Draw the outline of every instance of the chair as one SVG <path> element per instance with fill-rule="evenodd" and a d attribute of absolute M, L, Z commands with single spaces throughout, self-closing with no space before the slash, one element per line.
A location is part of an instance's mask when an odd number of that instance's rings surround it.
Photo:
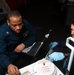
<path fill-rule="evenodd" d="M 4 24 L 6 20 L 7 16 L 7 13 L 3 12 L 1 12 L 0 15 L 0 25 Z"/>

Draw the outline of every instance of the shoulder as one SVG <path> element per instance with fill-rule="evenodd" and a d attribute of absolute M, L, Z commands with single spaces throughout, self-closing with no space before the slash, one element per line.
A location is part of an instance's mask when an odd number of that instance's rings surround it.
<path fill-rule="evenodd" d="M 24 19 L 23 18 L 23 23 L 25 27 L 25 28 L 29 28 L 32 29 L 33 27 L 31 23 Z"/>
<path fill-rule="evenodd" d="M 4 30 L 8 28 L 8 24 L 6 23 L 2 25 L 1 24 L 0 29 L 4 29 Z"/>
<path fill-rule="evenodd" d="M 23 19 L 23 23 L 30 23 L 25 19 Z"/>
<path fill-rule="evenodd" d="M 5 24 L 1 25 L 0 28 L 0 34 L 6 35 L 5 34 L 7 30 L 8 32 L 8 26 L 6 22 Z"/>
<path fill-rule="evenodd" d="M 31 24 L 25 19 L 23 19 L 23 24 L 26 26 L 31 26 Z"/>

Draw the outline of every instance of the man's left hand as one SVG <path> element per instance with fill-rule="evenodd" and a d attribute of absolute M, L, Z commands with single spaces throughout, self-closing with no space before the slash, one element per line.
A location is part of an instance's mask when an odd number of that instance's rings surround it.
<path fill-rule="evenodd" d="M 23 44 L 19 44 L 15 49 L 14 52 L 21 53 L 19 52 L 23 52 L 22 51 L 25 47 L 26 46 L 22 43 Z"/>
<path fill-rule="evenodd" d="M 65 57 L 63 53 L 61 52 L 53 52 L 53 53 L 49 55 L 50 62 L 51 61 L 59 61 L 64 59 Z"/>

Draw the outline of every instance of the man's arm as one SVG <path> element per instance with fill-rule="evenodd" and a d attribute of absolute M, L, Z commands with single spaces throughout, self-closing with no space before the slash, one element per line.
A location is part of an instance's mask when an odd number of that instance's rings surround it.
<path fill-rule="evenodd" d="M 33 44 L 36 38 L 36 32 L 34 28 L 28 21 L 24 20 L 24 23 L 25 27 L 28 32 L 28 36 L 26 40 L 21 43 L 24 43 L 26 47 L 27 47 Z"/>
<path fill-rule="evenodd" d="M 10 59 L 7 54 L 6 48 L 6 44 L 7 46 L 5 39 L 6 39 L 5 35 L 6 36 L 4 32 L 2 31 L 2 27 L 0 30 L 0 65 L 2 68 L 6 68 L 8 73 L 8 74 L 13 75 L 15 74 L 18 75 L 19 71 L 17 67 L 11 63 L 13 62 L 10 61 Z"/>
<path fill-rule="evenodd" d="M 22 52 L 22 50 L 26 47 L 28 47 L 31 46 L 34 42 L 36 37 L 36 32 L 33 26 L 28 21 L 25 20 L 23 21 L 24 25 L 22 30 L 23 32 L 21 33 L 23 35 L 23 39 L 21 39 L 21 44 L 20 44 L 16 46 L 15 50 L 14 51 L 18 53 Z M 26 30 L 26 32 L 24 30 Z M 23 33 L 23 34 L 22 33 Z"/>
<path fill-rule="evenodd" d="M 0 30 L 0 65 L 5 68 L 7 68 L 8 65 L 12 63 L 9 61 L 9 57 L 7 56 L 6 49 L 5 34 L 4 31 L 1 27 Z"/>
<path fill-rule="evenodd" d="M 25 44 L 22 43 L 18 45 L 14 50 L 14 52 L 21 53 L 19 52 L 23 52 L 21 51 L 25 48 Z"/>
<path fill-rule="evenodd" d="M 66 40 L 59 42 L 57 46 L 61 48 L 66 48 Z"/>

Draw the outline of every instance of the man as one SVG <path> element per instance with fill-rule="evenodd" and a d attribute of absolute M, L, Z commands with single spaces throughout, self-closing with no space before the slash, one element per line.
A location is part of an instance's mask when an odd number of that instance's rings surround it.
<path fill-rule="evenodd" d="M 63 52 L 53 52 L 53 53 L 49 55 L 50 60 L 52 61 L 56 61 L 63 60 L 65 58 L 65 54 L 64 56 Z M 50 49 L 57 47 L 64 48 L 68 48 L 66 46 L 66 40 L 61 42 L 60 43 L 56 42 L 54 42 L 50 43 L 49 48 Z M 74 38 L 74 20 L 70 27 L 71 29 L 71 37 Z M 73 73 L 74 69 L 74 60 L 73 60 L 70 72 L 70 75 L 74 75 L 74 71 Z M 65 65 L 66 69 L 68 64 L 69 59 L 69 57 Z M 69 43 L 73 46 L 74 46 L 74 42 L 70 41 Z M 69 50 L 67 49 L 65 49 L 65 50 Z M 64 50 L 64 49 L 63 49 L 63 50 Z"/>
<path fill-rule="evenodd" d="M 23 19 L 22 18 L 21 14 L 17 11 L 13 10 L 15 11 L 10 11 L 8 14 L 7 21 L 8 22 L 0 26 L 0 75 L 5 75 L 5 73 L 8 73 L 10 75 L 19 75 L 19 72 L 18 67 L 13 64 L 13 63 L 16 59 L 20 57 L 20 53 L 21 53 L 23 49 L 33 44 L 35 40 L 35 30 L 28 21 L 27 21 Z"/>

